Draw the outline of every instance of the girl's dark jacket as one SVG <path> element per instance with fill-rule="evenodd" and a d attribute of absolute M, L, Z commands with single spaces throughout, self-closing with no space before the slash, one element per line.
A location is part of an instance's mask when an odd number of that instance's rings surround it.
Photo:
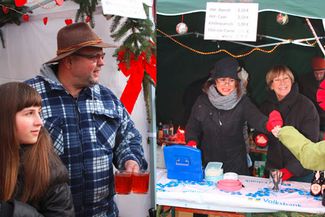
<path fill-rule="evenodd" d="M 29 201 L 28 203 L 24 203 L 17 200 L 13 200 L 9 202 L 1 202 L 0 213 L 0 217 L 66 217 L 71 217 L 75 216 L 73 204 L 72 197 L 68 183 L 68 177 L 67 170 L 63 164 L 58 165 L 60 166 L 51 166 L 51 177 L 50 186 L 42 197 L 37 201 Z M 20 195 L 22 190 L 23 174 L 22 168 L 18 176 L 18 181 L 16 191 L 16 195 Z M 35 182 L 37 182 L 37 177 L 35 177 Z M 50 166 L 51 164 L 51 157 L 50 159 Z"/>
<path fill-rule="evenodd" d="M 318 141 L 319 135 L 319 118 L 318 113 L 315 107 L 311 101 L 306 97 L 299 93 L 298 87 L 295 83 L 287 96 L 279 102 L 274 91 L 270 91 L 267 99 L 261 106 L 261 110 L 266 116 L 274 109 L 278 110 L 281 114 L 284 124 L 282 125 L 292 126 L 301 132 L 306 137 L 314 142 Z M 296 177 L 302 177 L 308 175 L 312 171 L 304 169 L 300 163 L 288 149 L 276 138 L 271 134 L 269 135 L 268 150 L 267 157 L 266 168 L 279 168 L 277 169 L 285 168 L 289 170 Z"/>
<path fill-rule="evenodd" d="M 203 167 L 209 162 L 214 161 L 223 162 L 223 166 L 224 172 L 235 172 L 242 175 L 248 175 L 249 173 L 247 162 L 246 147 L 244 139 L 243 129 L 247 120 L 248 125 L 261 131 L 265 132 L 265 124 L 268 118 L 262 114 L 245 94 L 232 110 L 222 110 L 214 107 L 209 100 L 207 95 L 204 92 L 196 101 L 192 109 L 191 115 L 186 126 L 186 141 L 193 140 L 197 142 L 198 146 L 202 152 Z"/>

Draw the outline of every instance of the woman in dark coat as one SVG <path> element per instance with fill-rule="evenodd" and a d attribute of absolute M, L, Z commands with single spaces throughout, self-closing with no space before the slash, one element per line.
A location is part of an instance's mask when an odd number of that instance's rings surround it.
<path fill-rule="evenodd" d="M 319 135 L 319 118 L 317 110 L 311 101 L 306 97 L 299 93 L 297 85 L 294 82 L 294 76 L 290 69 L 286 66 L 282 65 L 278 65 L 273 67 L 266 75 L 266 82 L 269 89 L 269 95 L 261 107 L 261 111 L 267 116 L 272 110 L 278 110 L 281 114 L 284 125 L 292 126 L 299 130 L 306 137 L 314 142 L 318 141 Z M 312 177 L 312 172 L 303 168 L 301 164 L 287 148 L 276 138 L 273 135 L 269 134 L 268 149 L 266 165 L 268 169 L 274 168 L 279 169 L 283 172 L 283 180 L 292 180 L 310 182 Z"/>
<path fill-rule="evenodd" d="M 265 132 L 265 126 L 267 119 L 252 103 L 248 97 L 244 93 L 244 88 L 237 74 L 239 67 L 238 62 L 233 58 L 227 57 L 218 61 L 210 73 L 211 77 L 207 82 L 204 88 L 204 92 L 197 100 L 192 108 L 191 114 L 186 127 L 186 141 L 189 143 L 196 143 L 202 152 L 203 164 L 205 167 L 208 162 L 214 161 L 218 161 L 223 163 L 224 172 L 235 172 L 242 175 L 249 175 L 246 147 L 243 133 L 243 129 L 246 121 L 252 127 Z"/>
<path fill-rule="evenodd" d="M 23 216 L 34 217 L 69 217 L 74 216 L 74 211 L 70 189 L 68 185 L 68 176 L 67 171 L 58 156 L 54 152 L 51 139 L 44 127 L 40 117 L 41 105 L 41 98 L 37 91 L 25 83 L 13 82 L 0 85 L 0 92 L 2 104 L 0 108 L 0 197 L 1 204 L 0 209 L 0 216 L 7 217 L 19 217 Z"/>

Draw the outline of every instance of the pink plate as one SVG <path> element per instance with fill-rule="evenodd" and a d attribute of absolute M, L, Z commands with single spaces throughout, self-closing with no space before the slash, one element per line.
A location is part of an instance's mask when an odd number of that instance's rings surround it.
<path fill-rule="evenodd" d="M 218 181 L 217 185 L 218 189 L 226 191 L 237 191 L 241 189 L 242 187 L 242 183 L 238 180 L 225 179 Z"/>

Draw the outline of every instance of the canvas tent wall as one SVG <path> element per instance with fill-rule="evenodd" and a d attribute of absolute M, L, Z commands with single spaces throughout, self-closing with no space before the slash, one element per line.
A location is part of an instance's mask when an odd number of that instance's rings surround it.
<path fill-rule="evenodd" d="M 5 82 L 14 81 L 23 81 L 38 74 L 41 64 L 52 58 L 56 55 L 56 34 L 59 29 L 66 25 L 64 20 L 68 18 L 74 19 L 78 5 L 71 1 L 65 1 L 61 7 L 52 7 L 48 9 L 41 7 L 35 10 L 31 16 L 29 22 L 22 22 L 20 26 L 13 24 L 7 24 L 1 28 L 5 42 L 5 49 L 0 43 L 0 84 Z M 102 69 L 101 74 L 101 83 L 108 87 L 119 97 L 122 93 L 126 85 L 127 79 L 117 68 L 117 64 L 116 59 L 112 56 L 114 49 L 105 49 L 105 65 Z M 131 194 L 122 196 L 117 195 L 116 200 L 119 207 L 121 216 L 129 216 L 140 217 L 147 216 L 148 210 L 151 206 L 150 194 L 139 195 Z M 141 92 L 136 103 L 131 117 L 143 137 L 143 145 L 145 152 L 145 156 L 150 162 L 149 151 L 149 147 L 146 140 L 148 128 L 146 118 L 145 106 L 143 92 Z M 105 42 L 116 44 L 110 36 L 110 30 L 111 22 L 101 15 L 101 8 L 99 7 L 95 17 L 95 31 Z M 45 26 L 42 21 L 43 17 L 48 17 L 48 22 Z"/>
<path fill-rule="evenodd" d="M 315 40 L 310 40 L 314 37 L 306 23 L 305 17 L 309 18 L 318 35 L 324 37 L 324 30 L 322 19 L 325 15 L 322 10 L 325 6 L 325 2 L 320 0 L 305 2 L 300 0 L 272 1 L 263 0 L 235 1 L 222 1 L 225 2 L 252 2 L 259 3 L 258 26 L 257 34 L 258 32 L 257 42 L 244 44 L 225 41 L 218 41 L 204 40 L 203 38 L 206 2 L 208 0 L 190 0 L 186 1 L 178 0 L 159 0 L 157 3 L 157 29 L 164 33 L 158 32 L 157 40 L 158 62 L 157 107 L 157 121 L 166 122 L 171 121 L 177 124 L 184 125 L 186 121 L 184 117 L 185 108 L 183 100 L 185 89 L 193 82 L 206 77 L 210 69 L 215 61 L 229 54 L 222 52 L 218 54 L 210 55 L 203 55 L 198 52 L 187 49 L 186 46 L 196 50 L 206 52 L 224 49 L 234 54 L 244 54 L 251 50 L 254 46 L 258 46 L 281 42 L 276 39 L 311 39 L 301 44 L 287 43 L 278 47 L 271 53 L 256 51 L 249 55 L 238 58 L 239 62 L 249 73 L 250 77 L 248 89 L 250 95 L 254 102 L 258 104 L 262 102 L 266 96 L 265 79 L 265 75 L 268 69 L 275 64 L 287 64 L 294 72 L 296 77 L 311 71 L 310 62 L 311 58 L 316 55 L 323 55 L 317 44 L 310 46 Z M 175 26 L 183 20 L 188 26 L 188 34 L 178 35 L 175 31 Z M 281 25 L 276 22 L 276 16 L 280 11 L 289 15 L 289 23 L 285 25 Z M 266 50 L 271 50 L 275 45 L 263 47 Z M 178 43 L 165 36 L 163 33 L 173 37 Z"/>

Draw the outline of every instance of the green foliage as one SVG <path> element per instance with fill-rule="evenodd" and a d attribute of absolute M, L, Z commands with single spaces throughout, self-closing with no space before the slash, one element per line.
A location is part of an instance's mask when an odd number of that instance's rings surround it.
<path fill-rule="evenodd" d="M 145 19 L 123 18 L 119 16 L 114 16 L 113 21 L 111 28 L 112 35 L 111 36 L 115 41 L 119 41 L 123 39 L 123 42 L 121 46 L 115 50 L 114 56 L 118 55 L 119 51 L 123 50 L 126 52 L 125 59 L 128 65 L 129 65 L 131 54 L 132 52 L 136 58 L 143 52 L 145 52 L 148 61 L 152 54 L 156 52 L 156 47 L 155 45 L 156 41 L 155 33 L 153 29 L 153 23 L 149 18 Z M 144 8 L 148 18 L 149 7 L 144 4 Z M 151 44 L 150 40 L 153 42 Z"/>
<path fill-rule="evenodd" d="M 95 24 L 94 21 L 93 16 L 93 12 L 95 12 L 96 8 L 96 7 L 98 4 L 98 0 L 74 0 L 74 2 L 76 2 L 80 6 L 76 14 L 75 21 L 76 22 L 81 21 L 85 21 L 85 20 L 87 16 L 90 17 L 90 23 L 93 28 Z"/>
<path fill-rule="evenodd" d="M 15 0 L 0 0 L 0 28 L 8 23 L 13 23 L 19 25 L 20 25 L 21 21 L 21 15 L 27 12 L 27 7 L 16 7 L 14 1 Z M 9 11 L 6 15 L 3 11 L 2 8 L 2 6 L 5 6 L 11 9 Z"/>

